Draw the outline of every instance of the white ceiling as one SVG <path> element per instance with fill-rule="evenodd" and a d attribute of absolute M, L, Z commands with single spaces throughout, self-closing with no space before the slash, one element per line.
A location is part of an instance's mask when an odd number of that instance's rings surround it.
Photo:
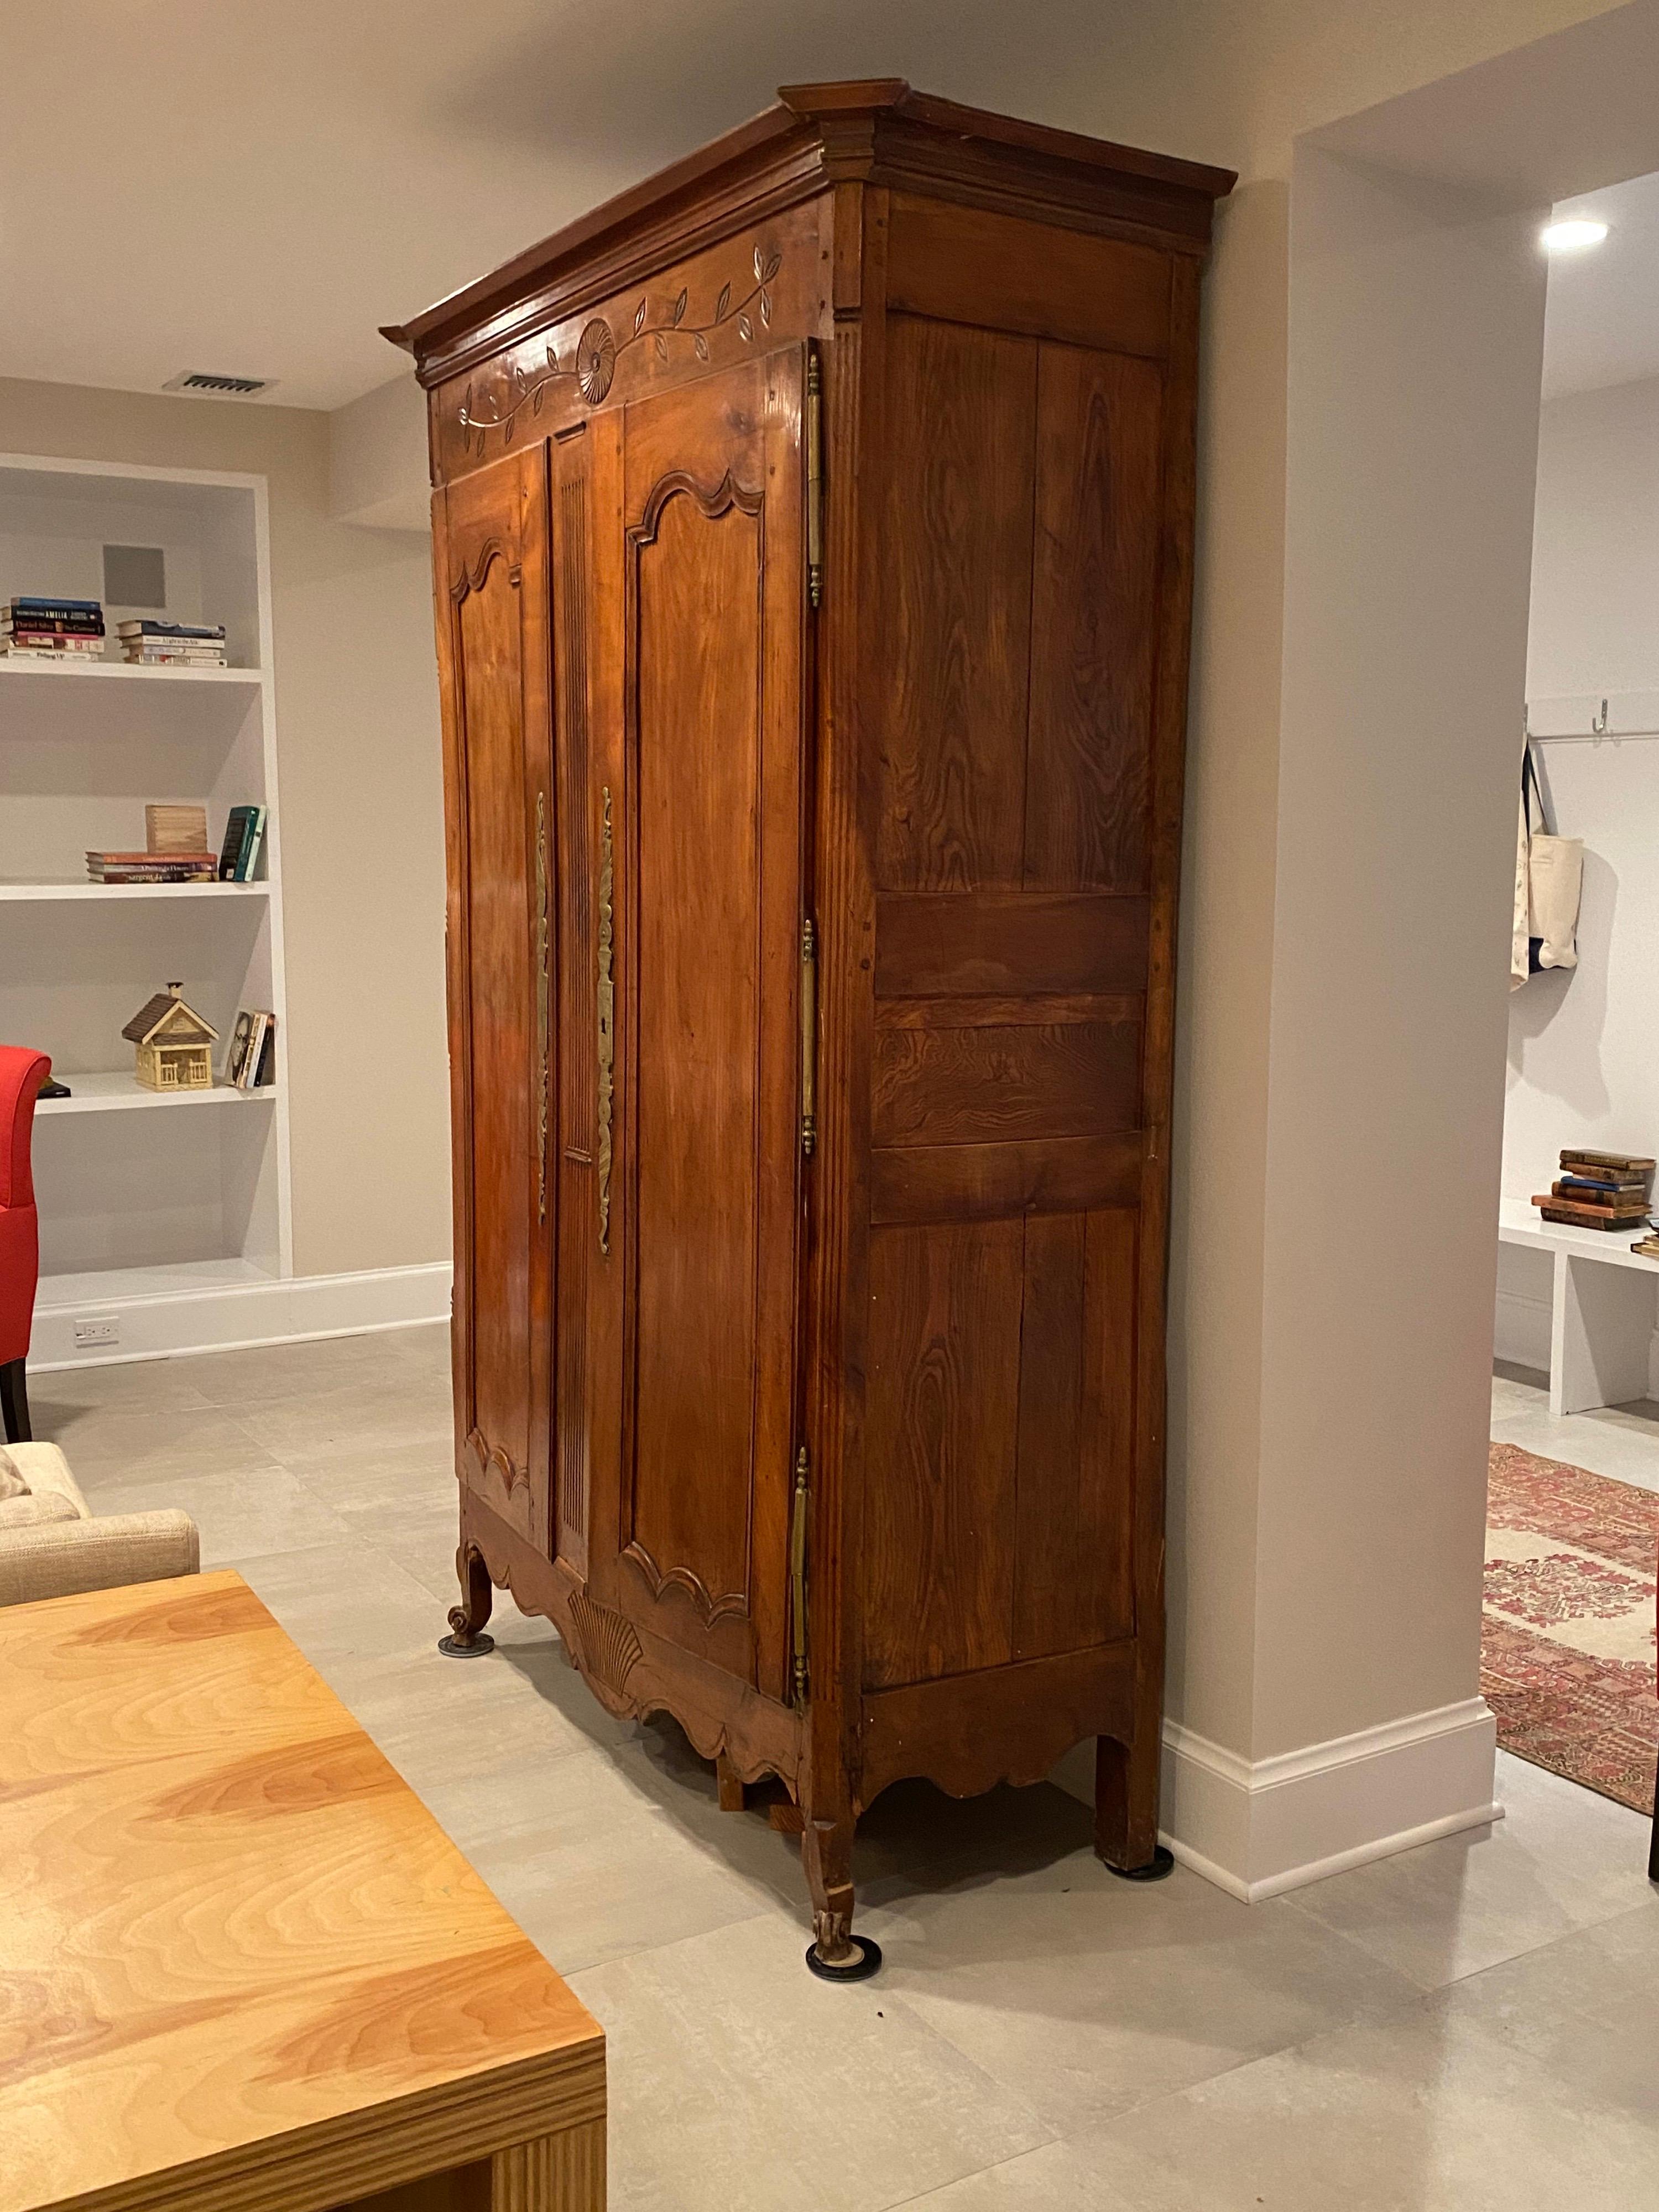
<path fill-rule="evenodd" d="M 1056 0 L 150 0 L 137 9 L 106 0 L 38 0 L 18 22 L 31 51 L 0 76 L 0 374 L 152 391 L 188 369 L 273 377 L 276 403 L 331 409 L 389 380 L 400 364 L 376 325 L 405 319 L 605 198 L 766 106 L 781 82 L 899 74 L 926 88 L 1073 128 L 1135 137 L 1132 95 L 1170 64 L 1161 4 Z M 1645 177 L 1562 206 L 1601 214 L 1611 234 L 1597 251 L 1551 264 L 1545 388 L 1553 394 L 1659 373 L 1659 177 Z M 1228 149 L 1194 143 L 1161 150 L 1224 161 Z"/>
<path fill-rule="evenodd" d="M 1544 368 L 1545 397 L 1613 385 L 1659 374 L 1659 175 L 1654 173 L 1557 204 L 1553 219 L 1587 216 L 1607 222 L 1609 234 L 1596 248 L 1552 257 L 1548 274 Z"/>
<path fill-rule="evenodd" d="M 390 380 L 401 359 L 377 335 L 639 178 L 769 104 L 778 83 L 824 77 L 902 75 L 927 89 L 1086 131 L 1115 111 L 1114 84 L 1143 81 L 1156 66 L 1156 7 L 1052 0 L 1020 10 L 1017 39 L 1004 0 L 37 0 L 16 15 L 0 87 L 0 374 L 154 391 L 182 369 L 274 376 L 276 402 L 330 409 Z M 1217 159 L 1215 148 L 1171 146 L 1163 150 Z"/>

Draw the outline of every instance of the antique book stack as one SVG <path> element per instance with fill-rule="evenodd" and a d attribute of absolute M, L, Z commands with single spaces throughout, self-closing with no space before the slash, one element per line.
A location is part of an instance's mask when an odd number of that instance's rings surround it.
<path fill-rule="evenodd" d="M 1656 1164 L 1653 1158 L 1569 1148 L 1559 1152 L 1560 1171 L 1549 1193 L 1537 1195 L 1533 1200 L 1544 1220 L 1563 1225 L 1605 1231 L 1629 1231 L 1647 1226 L 1651 1181 Z"/>
<path fill-rule="evenodd" d="M 101 605 L 99 601 L 19 595 L 0 605 L 0 653 L 10 658 L 94 659 L 102 655 L 106 631 Z"/>
<path fill-rule="evenodd" d="M 118 635 L 125 659 L 131 665 L 197 667 L 222 667 L 228 665 L 225 626 L 188 624 L 151 619 L 132 619 L 118 624 Z"/>
<path fill-rule="evenodd" d="M 208 843 L 205 808 L 201 805 L 153 804 L 145 808 L 147 843 L 144 852 L 87 851 L 88 874 L 93 880 L 106 884 L 157 884 L 216 881 L 219 865 Z"/>

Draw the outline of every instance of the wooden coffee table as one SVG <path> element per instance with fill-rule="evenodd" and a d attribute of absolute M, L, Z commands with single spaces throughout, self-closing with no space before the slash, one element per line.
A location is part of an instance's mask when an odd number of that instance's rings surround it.
<path fill-rule="evenodd" d="M 604 2035 L 238 1575 L 218 1573 L 0 1610 L 0 2212 L 74 2207 L 121 2212 L 320 2212 L 385 2193 L 424 2212 L 600 2212 L 605 2202 L 605 2081 Z"/>

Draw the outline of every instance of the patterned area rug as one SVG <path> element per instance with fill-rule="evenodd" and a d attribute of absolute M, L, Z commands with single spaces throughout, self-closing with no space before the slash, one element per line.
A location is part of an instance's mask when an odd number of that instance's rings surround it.
<path fill-rule="evenodd" d="M 1491 1446 L 1482 1657 L 1482 1689 L 1497 1717 L 1498 1740 L 1506 1750 L 1642 1812 L 1653 1808 L 1659 1711 L 1656 1684 L 1656 1565 L 1659 1553 L 1659 1495 L 1496 1443 Z"/>

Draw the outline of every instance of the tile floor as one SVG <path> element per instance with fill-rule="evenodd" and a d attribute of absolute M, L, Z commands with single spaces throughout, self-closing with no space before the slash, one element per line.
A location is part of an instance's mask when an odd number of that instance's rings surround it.
<path fill-rule="evenodd" d="M 1647 1400 L 1553 1419 L 1550 1415 L 1547 1376 L 1504 1364 L 1493 1375 L 1491 1433 L 1494 1441 L 1514 1443 L 1528 1451 L 1659 1492 L 1659 1404 Z"/>
<path fill-rule="evenodd" d="M 60 1440 L 98 1505 L 185 1504 L 200 1521 L 208 1563 L 238 1566 L 608 2029 L 611 2047 L 612 2205 L 636 2212 L 1650 2212 L 1659 2202 L 1659 1894 L 1645 1881 L 1646 1825 L 1638 1815 L 1513 1760 L 1500 1762 L 1506 1821 L 1248 1908 L 1184 1871 L 1149 1890 L 1115 1882 L 1091 1857 L 1085 1808 L 1050 1786 L 957 1804 L 918 1784 L 888 1793 L 860 1840 L 860 1924 L 885 1945 L 888 1967 L 873 1984 L 828 1990 L 804 1972 L 805 1917 L 795 1850 L 755 1814 L 720 1814 L 711 1776 L 670 1724 L 617 1724 L 585 1692 L 548 1629 L 497 1599 L 495 1656 L 459 1665 L 434 1650 L 452 1594 L 453 1508 L 445 1333 L 423 1330 L 31 1378 L 38 1433 Z M 1505 1397 L 1500 1426 L 1537 1420 L 1531 1401 Z"/>

